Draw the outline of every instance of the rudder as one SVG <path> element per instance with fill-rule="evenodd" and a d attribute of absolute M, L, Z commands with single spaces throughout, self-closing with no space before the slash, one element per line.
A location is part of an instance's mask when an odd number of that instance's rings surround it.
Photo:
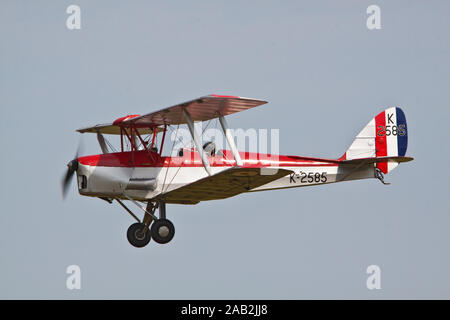
<path fill-rule="evenodd" d="M 369 122 L 357 136 L 350 147 L 341 159 L 345 159 L 350 160 L 355 159 L 376 157 L 405 156 L 407 148 L 407 127 L 405 113 L 398 107 L 391 107 L 381 112 Z M 398 163 L 394 161 L 388 162 L 380 162 L 375 165 L 384 173 L 388 173 L 396 167 Z"/>

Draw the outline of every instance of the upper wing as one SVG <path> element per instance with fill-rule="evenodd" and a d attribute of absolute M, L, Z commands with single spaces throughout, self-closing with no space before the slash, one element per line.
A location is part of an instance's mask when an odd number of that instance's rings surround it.
<path fill-rule="evenodd" d="M 187 185 L 163 194 L 158 197 L 168 203 L 193 204 L 203 201 L 228 198 L 250 190 L 263 185 L 292 173 L 292 170 L 278 169 L 244 168 L 234 167 L 211 176 L 209 176 Z"/>
<path fill-rule="evenodd" d="M 144 115 L 126 120 L 122 123 L 127 124 L 134 124 L 139 127 L 144 126 L 154 126 L 168 124 L 182 124 L 186 123 L 183 113 L 183 107 L 190 114 L 193 121 L 204 121 L 216 118 L 220 114 L 224 116 L 242 111 L 267 103 L 266 101 L 247 98 L 234 96 L 212 95 L 202 97 L 170 107 Z"/>
<path fill-rule="evenodd" d="M 76 130 L 81 133 L 87 132 L 109 134 L 120 134 L 120 127 L 128 127 L 132 126 L 138 129 L 140 134 L 148 134 L 153 132 L 153 128 L 164 125 L 182 124 L 186 123 L 183 113 L 183 107 L 190 114 L 193 121 L 204 121 L 216 118 L 220 114 L 224 116 L 258 106 L 267 103 L 266 101 L 247 98 L 234 96 L 212 95 L 202 97 L 154 112 L 143 115 L 131 115 L 120 118 L 111 123 L 97 125 Z M 164 130 L 162 127 L 158 127 L 158 132 Z"/>
<path fill-rule="evenodd" d="M 98 132 L 104 134 L 115 134 L 119 135 L 120 133 L 120 126 L 114 125 L 114 123 L 110 123 L 106 124 L 101 124 L 90 127 L 82 128 L 77 130 L 77 132 L 84 133 L 96 133 Z M 154 133 L 152 132 L 154 131 L 150 128 L 141 128 L 137 129 L 141 135 Z M 162 128 L 157 128 L 158 132 L 162 131 L 164 129 Z"/>

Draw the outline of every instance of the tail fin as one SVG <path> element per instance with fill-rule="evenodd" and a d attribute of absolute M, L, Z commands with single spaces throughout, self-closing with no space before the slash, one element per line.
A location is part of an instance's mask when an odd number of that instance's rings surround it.
<path fill-rule="evenodd" d="M 407 126 L 404 112 L 399 107 L 393 107 L 385 110 L 380 113 L 369 122 L 357 136 L 347 151 L 341 158 L 341 160 L 348 160 L 364 158 L 381 157 L 401 157 L 405 156 L 407 148 Z M 387 162 L 380 162 L 376 163 L 377 168 L 381 170 L 384 174 L 393 170 L 399 163 L 395 161 L 389 161 Z"/>

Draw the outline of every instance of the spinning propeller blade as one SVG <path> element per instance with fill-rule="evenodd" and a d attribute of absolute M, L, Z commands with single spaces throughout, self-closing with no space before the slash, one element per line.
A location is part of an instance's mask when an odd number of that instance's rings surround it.
<path fill-rule="evenodd" d="M 69 187 L 74 173 L 77 171 L 78 167 L 78 159 L 81 147 L 81 143 L 79 143 L 78 146 L 74 159 L 70 161 L 67 165 L 68 168 L 66 173 L 63 177 L 62 182 L 62 191 L 63 199 L 65 199 Z"/>

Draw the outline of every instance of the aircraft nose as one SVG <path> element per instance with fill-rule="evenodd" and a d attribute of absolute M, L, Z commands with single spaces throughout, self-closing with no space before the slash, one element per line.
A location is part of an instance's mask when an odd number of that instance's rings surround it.
<path fill-rule="evenodd" d="M 78 170 L 78 160 L 79 159 L 75 158 L 67 164 L 68 169 L 62 181 L 62 188 L 63 198 L 65 198 L 66 194 L 74 173 Z"/>

